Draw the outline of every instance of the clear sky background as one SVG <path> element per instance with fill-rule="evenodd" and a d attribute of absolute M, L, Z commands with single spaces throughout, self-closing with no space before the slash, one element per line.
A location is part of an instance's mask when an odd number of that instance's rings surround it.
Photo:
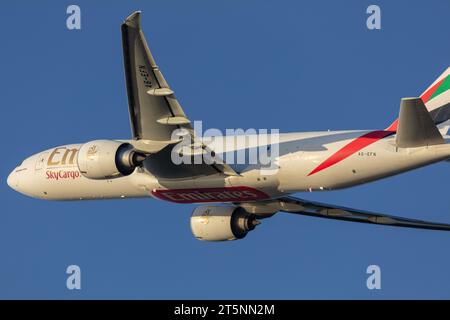
<path fill-rule="evenodd" d="M 204 121 L 204 128 L 279 128 L 282 132 L 349 129 L 383 129 L 398 115 L 400 97 L 418 95 L 450 65 L 450 1 L 237 1 L 185 1 L 3 1 L 0 5 L 0 86 L 1 124 L 0 298 L 180 298 L 184 299 L 299 298 L 450 298 L 450 233 L 382 227 L 280 214 L 264 222 L 244 240 L 224 243 L 199 242 L 190 234 L 189 217 L 195 205 L 179 205 L 150 199 L 76 202 L 47 202 L 26 197 L 10 189 L 6 183 L 7 174 L 22 160 L 30 155 L 54 146 L 103 138 L 130 138 L 130 133 L 122 58 L 120 24 L 133 10 L 142 10 L 143 28 L 156 60 L 190 119 Z M 340 191 L 300 194 L 304 198 L 409 217 L 450 223 L 450 163 L 439 164 L 366 185 Z M 82 274 L 82 288 L 79 292 L 66 289 L 66 267 L 72 264 L 80 265 Z M 71 3 L 81 6 L 82 30 L 70 32 L 66 27 L 66 9 Z M 366 8 L 371 4 L 380 5 L 382 13 L 382 30 L 371 31 L 366 28 Z M 380 265 L 382 274 L 382 290 L 368 290 L 366 268 L 372 264 Z"/>

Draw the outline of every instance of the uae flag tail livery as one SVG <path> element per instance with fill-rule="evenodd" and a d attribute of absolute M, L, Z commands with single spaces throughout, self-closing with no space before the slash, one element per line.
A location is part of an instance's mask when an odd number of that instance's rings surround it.
<path fill-rule="evenodd" d="M 450 126 L 450 66 L 422 93 L 420 97 L 429 112 L 431 117 L 440 130 L 441 134 L 446 134 Z M 386 129 L 389 131 L 397 131 L 398 123 L 398 118 Z"/>

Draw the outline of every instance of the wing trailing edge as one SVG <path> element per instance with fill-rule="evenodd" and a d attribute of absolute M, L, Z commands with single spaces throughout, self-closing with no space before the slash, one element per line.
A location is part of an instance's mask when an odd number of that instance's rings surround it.
<path fill-rule="evenodd" d="M 261 206 L 267 210 L 263 215 L 272 214 L 278 211 L 307 216 L 321 218 L 361 223 L 375 224 L 395 227 L 399 227 L 419 229 L 424 229 L 446 231 L 450 231 L 450 224 L 439 223 L 419 220 L 378 213 L 338 206 L 337 205 L 315 202 L 289 196 L 270 200 L 238 204 L 248 211 L 248 207 L 254 206 L 254 213 L 258 215 L 258 210 L 257 205 Z"/>

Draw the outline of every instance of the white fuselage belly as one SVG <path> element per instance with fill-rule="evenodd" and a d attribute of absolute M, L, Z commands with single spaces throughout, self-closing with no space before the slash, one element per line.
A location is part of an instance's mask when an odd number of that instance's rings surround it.
<path fill-rule="evenodd" d="M 220 194 L 221 190 L 231 190 L 238 195 L 248 192 L 241 187 L 248 187 L 271 198 L 294 192 L 320 190 L 328 190 L 349 187 L 390 176 L 446 159 L 450 158 L 450 144 L 446 144 L 416 148 L 400 149 L 395 147 L 395 134 L 374 141 L 360 150 L 355 140 L 370 131 L 340 131 L 338 132 L 319 132 L 280 134 L 279 155 L 277 162 L 277 169 L 268 174 L 262 174 L 258 168 L 242 172 L 240 176 L 227 176 L 220 174 L 190 179 L 163 179 L 155 177 L 151 172 L 138 168 L 129 176 L 112 179 L 94 180 L 86 178 L 79 172 L 76 161 L 77 157 L 72 154 L 77 152 L 81 144 L 68 145 L 47 150 L 26 159 L 20 166 L 15 169 L 10 177 L 11 183 L 21 192 L 34 197 L 55 200 L 74 200 L 142 197 L 155 196 L 161 198 L 154 190 L 189 189 L 191 193 L 197 190 L 207 190 L 206 196 L 201 195 L 180 199 L 186 201 L 177 201 L 177 195 L 169 194 L 162 199 L 179 202 L 224 202 L 238 200 Z M 214 198 L 218 195 L 223 198 Z"/>

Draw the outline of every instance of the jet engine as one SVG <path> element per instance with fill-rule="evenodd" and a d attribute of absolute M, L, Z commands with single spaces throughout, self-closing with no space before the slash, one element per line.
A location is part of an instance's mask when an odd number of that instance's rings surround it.
<path fill-rule="evenodd" d="M 123 142 L 111 140 L 96 140 L 83 144 L 79 150 L 77 160 L 78 168 L 83 176 L 90 179 L 106 179 L 129 175 L 145 160 L 146 155 L 135 150 L 131 144 Z"/>
<path fill-rule="evenodd" d="M 249 231 L 253 230 L 260 222 L 256 218 L 254 215 L 250 214 L 242 208 L 233 206 L 202 206 L 196 208 L 193 212 L 190 221 L 192 233 L 198 240 L 215 241 L 221 241 L 241 239 L 245 237 Z"/>

